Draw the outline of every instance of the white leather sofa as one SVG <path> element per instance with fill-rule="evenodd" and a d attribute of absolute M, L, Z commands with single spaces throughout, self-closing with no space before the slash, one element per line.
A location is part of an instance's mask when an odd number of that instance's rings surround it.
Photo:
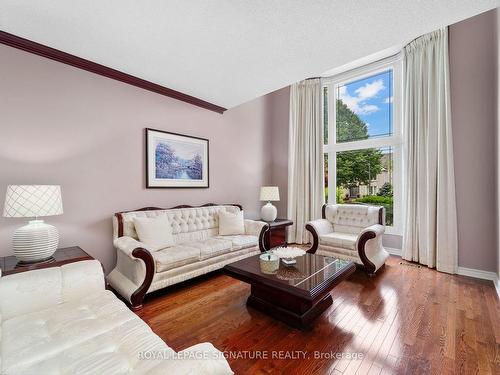
<path fill-rule="evenodd" d="M 306 229 L 311 232 L 313 239 L 312 247 L 308 251 L 316 254 L 351 260 L 365 269 L 370 276 L 374 275 L 377 270 L 385 264 L 389 254 L 384 248 L 382 242 L 382 237 L 385 231 L 385 211 L 384 207 L 350 204 L 324 204 L 322 211 L 322 219 L 306 222 Z"/>
<path fill-rule="evenodd" d="M 208 204 L 200 207 L 180 206 L 171 209 L 151 208 L 143 208 L 138 210 L 116 213 L 113 218 L 113 235 L 114 245 L 117 251 L 117 265 L 107 277 L 108 283 L 130 303 L 133 309 L 141 308 L 143 299 L 146 294 L 221 268 L 227 264 L 260 253 L 263 248 L 264 233 L 268 225 L 263 221 L 245 220 L 245 235 L 219 236 L 218 214 L 221 210 L 233 213 L 242 210 L 240 205 L 220 205 Z M 134 217 L 156 217 L 160 215 L 166 215 L 171 226 L 174 242 L 174 246 L 154 251 L 139 241 L 134 225 Z"/>
<path fill-rule="evenodd" d="M 72 263 L 59 267 L 36 270 L 0 277 L 0 375 L 11 375 L 110 374 L 225 374 L 233 374 L 222 353 L 208 343 L 198 344 L 177 353 L 166 345 L 150 328 L 110 291 L 105 290 L 104 277 L 100 262 L 94 260 Z"/>

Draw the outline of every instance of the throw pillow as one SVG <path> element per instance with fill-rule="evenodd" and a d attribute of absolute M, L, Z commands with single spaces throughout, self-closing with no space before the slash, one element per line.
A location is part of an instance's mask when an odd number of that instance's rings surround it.
<path fill-rule="evenodd" d="M 245 234 L 244 220 L 244 216 L 243 211 L 241 211 L 234 213 L 223 211 L 219 211 L 219 235 L 234 235 Z"/>
<path fill-rule="evenodd" d="M 174 243 L 171 226 L 166 215 L 162 215 L 155 218 L 134 217 L 134 224 L 139 240 L 145 244 L 150 251 L 157 251 L 164 248 L 173 246 Z"/>

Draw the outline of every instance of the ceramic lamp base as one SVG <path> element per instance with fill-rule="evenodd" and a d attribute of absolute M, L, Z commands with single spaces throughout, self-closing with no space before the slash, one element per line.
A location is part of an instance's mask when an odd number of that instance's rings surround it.
<path fill-rule="evenodd" d="M 274 221 L 277 217 L 277 211 L 276 207 L 269 202 L 261 208 L 261 216 L 262 220 L 269 222 L 270 222 Z"/>
<path fill-rule="evenodd" d="M 56 227 L 45 223 L 43 220 L 34 220 L 29 222 L 29 224 L 17 229 L 14 234 L 13 239 L 13 251 L 17 259 L 24 263 L 28 263 L 37 262 L 48 259 L 54 254 L 58 246 L 59 235 Z"/>

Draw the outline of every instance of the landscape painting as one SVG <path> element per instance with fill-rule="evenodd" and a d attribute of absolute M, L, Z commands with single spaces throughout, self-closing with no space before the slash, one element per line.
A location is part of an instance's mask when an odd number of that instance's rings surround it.
<path fill-rule="evenodd" d="M 146 129 L 147 167 L 147 187 L 208 187 L 208 140 L 206 139 L 149 129 Z"/>

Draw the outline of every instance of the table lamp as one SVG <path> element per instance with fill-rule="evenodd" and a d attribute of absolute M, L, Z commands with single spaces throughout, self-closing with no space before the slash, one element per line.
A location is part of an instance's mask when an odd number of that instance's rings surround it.
<path fill-rule="evenodd" d="M 260 193 L 260 200 L 268 202 L 261 209 L 261 218 L 265 221 L 271 222 L 275 220 L 277 216 L 277 211 L 276 206 L 272 205 L 271 201 L 280 201 L 279 195 L 279 191 L 278 187 L 274 186 L 262 186 Z"/>
<path fill-rule="evenodd" d="M 3 214 L 4 217 L 26 217 L 35 218 L 26 225 L 17 229 L 14 233 L 13 240 L 13 248 L 15 256 L 23 263 L 30 263 L 45 260 L 51 257 L 58 247 L 59 234 L 55 227 L 39 219 L 39 217 L 58 215 L 62 214 L 63 210 L 60 186 L 54 185 L 9 185 L 7 189 Z"/>

